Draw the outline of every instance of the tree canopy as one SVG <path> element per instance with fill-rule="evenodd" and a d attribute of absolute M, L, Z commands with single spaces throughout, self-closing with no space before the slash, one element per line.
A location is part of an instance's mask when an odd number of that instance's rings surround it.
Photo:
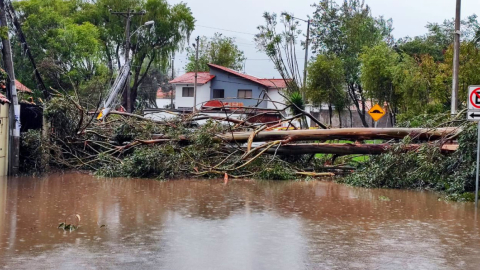
<path fill-rule="evenodd" d="M 239 71 L 243 68 L 243 64 L 246 59 L 243 52 L 238 47 L 235 43 L 235 38 L 228 37 L 224 36 L 220 33 L 215 33 L 215 35 L 209 39 L 205 36 L 201 37 L 199 43 L 198 71 L 209 71 L 208 63 L 219 65 Z M 189 48 L 188 51 L 188 63 L 186 64 L 185 71 L 190 72 L 195 71 L 195 62 L 196 54 L 195 49 Z"/>
<path fill-rule="evenodd" d="M 365 105 L 366 97 L 364 88 L 361 79 L 361 62 L 360 55 L 364 47 L 372 47 L 383 41 L 390 44 L 394 41 L 391 35 L 392 27 L 392 20 L 386 20 L 382 17 L 376 18 L 371 15 L 370 7 L 360 0 L 351 0 L 345 1 L 340 5 L 328 0 L 321 0 L 318 4 L 314 4 L 315 10 L 313 14 L 312 27 L 312 47 L 316 54 L 334 54 L 342 61 L 344 80 L 347 92 L 350 100 L 356 107 L 364 126 L 368 126 L 366 119 L 366 109 Z"/>
<path fill-rule="evenodd" d="M 171 5 L 165 0 L 108 0 L 88 1 L 66 0 L 26 0 L 14 2 L 16 12 L 30 47 L 35 56 L 40 71 L 49 87 L 58 88 L 68 91 L 76 90 L 87 95 L 97 94 L 107 88 L 114 75 L 124 62 L 125 34 L 125 18 L 110 13 L 113 11 L 145 11 L 144 16 L 133 16 L 131 22 L 131 40 L 132 74 L 131 87 L 132 100 L 136 99 L 139 87 L 151 69 L 156 69 L 165 73 L 169 67 L 171 57 L 174 52 L 183 48 L 195 26 L 195 20 L 189 7 L 184 3 Z M 14 46 L 16 67 L 26 67 L 19 71 L 19 78 L 32 87 L 31 72 L 19 46 Z M 146 21 L 155 21 L 151 27 L 143 26 Z"/>

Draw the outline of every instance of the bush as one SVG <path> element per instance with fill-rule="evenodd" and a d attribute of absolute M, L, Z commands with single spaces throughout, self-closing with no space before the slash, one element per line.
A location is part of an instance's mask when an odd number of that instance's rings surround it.
<path fill-rule="evenodd" d="M 30 174 L 37 173 L 45 171 L 44 170 L 42 159 L 43 151 L 42 143 L 41 130 L 30 130 L 21 134 L 21 138 L 20 157 L 19 155 L 20 163 L 20 173 Z"/>
<path fill-rule="evenodd" d="M 467 126 L 458 138 L 459 148 L 453 155 L 442 155 L 438 146 L 432 145 L 424 145 L 418 151 L 403 152 L 403 145 L 410 143 L 408 137 L 388 153 L 373 157 L 368 161 L 360 165 L 357 172 L 342 179 L 340 181 L 352 185 L 373 188 L 396 188 L 419 189 L 428 189 L 446 192 L 448 199 L 464 201 L 473 199 L 468 193 L 473 191 L 475 187 L 476 154 L 477 132 L 476 124 L 472 124 Z"/>

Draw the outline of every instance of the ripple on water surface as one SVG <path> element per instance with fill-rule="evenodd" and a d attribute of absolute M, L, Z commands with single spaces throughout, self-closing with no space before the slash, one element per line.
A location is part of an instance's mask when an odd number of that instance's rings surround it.
<path fill-rule="evenodd" d="M 104 179 L 76 173 L 50 175 L 44 178 L 0 178 L 0 267 L 16 269 L 281 269 L 478 269 L 480 250 L 479 222 L 475 218 L 473 204 L 441 202 L 434 193 L 396 190 L 373 190 L 354 188 L 329 182 L 282 182 L 230 181 L 226 186 L 222 180 L 180 180 L 164 182 L 138 179 Z M 77 231 L 67 232 L 57 229 L 59 222 L 76 223 L 75 213 L 81 216 L 80 227 Z"/>

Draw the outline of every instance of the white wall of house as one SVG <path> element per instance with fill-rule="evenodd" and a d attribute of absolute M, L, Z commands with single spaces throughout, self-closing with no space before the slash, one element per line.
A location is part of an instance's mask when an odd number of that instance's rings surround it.
<path fill-rule="evenodd" d="M 176 108 L 181 110 L 182 107 L 186 107 L 191 108 L 193 107 L 194 99 L 193 97 L 183 97 L 182 95 L 182 91 L 183 87 L 194 87 L 194 85 L 192 84 L 176 84 L 175 101 L 175 106 Z M 210 82 L 207 83 L 202 85 L 197 85 L 197 96 L 196 101 L 197 105 L 197 109 L 200 109 L 203 104 L 211 99 L 210 96 L 211 89 L 210 84 Z"/>
<path fill-rule="evenodd" d="M 267 93 L 271 100 L 284 103 L 284 98 L 280 95 L 279 90 L 280 89 L 269 89 Z M 272 102 L 269 101 L 267 104 L 267 108 L 272 109 L 281 109 L 285 108 L 285 106 L 281 104 Z M 281 89 L 280 91 L 282 91 Z"/>
<path fill-rule="evenodd" d="M 169 106 L 171 103 L 171 99 L 162 98 L 162 99 L 157 98 L 156 101 L 157 107 L 161 109 L 164 108 L 166 108 L 167 104 Z M 175 98 L 173 102 L 175 105 Z"/>

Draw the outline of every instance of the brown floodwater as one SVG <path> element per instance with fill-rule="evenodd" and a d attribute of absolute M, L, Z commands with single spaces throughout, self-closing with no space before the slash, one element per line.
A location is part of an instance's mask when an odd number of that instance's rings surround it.
<path fill-rule="evenodd" d="M 439 201 L 437 194 L 427 192 L 392 190 L 360 189 L 329 182 L 315 182 L 231 181 L 225 184 L 223 180 L 190 180 L 162 181 L 135 179 L 105 179 L 77 173 L 51 175 L 44 178 L 0 178 L 0 268 L 15 269 L 289 269 L 480 269 L 480 226 L 472 203 L 458 203 Z M 60 222 L 77 223 L 75 214 L 80 215 L 79 229 L 70 233 L 57 228 Z"/>

